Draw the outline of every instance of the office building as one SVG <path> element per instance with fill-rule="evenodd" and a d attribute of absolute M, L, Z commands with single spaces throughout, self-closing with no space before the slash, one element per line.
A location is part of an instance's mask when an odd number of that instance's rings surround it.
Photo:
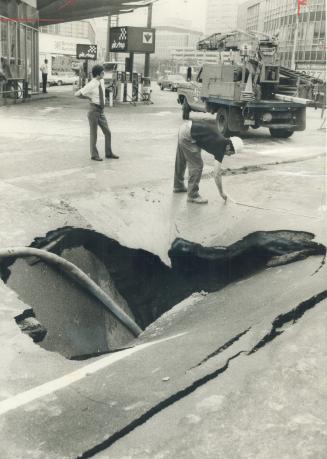
<path fill-rule="evenodd" d="M 281 64 L 290 68 L 294 65 L 296 69 L 306 71 L 317 76 L 324 77 L 326 66 L 326 23 L 325 0 L 309 0 L 306 5 L 301 8 L 300 15 L 298 15 L 297 2 L 293 0 L 249 0 L 240 5 L 238 13 L 238 27 L 250 31 L 257 31 L 274 35 L 278 33 L 279 43 L 279 54 Z"/>
<path fill-rule="evenodd" d="M 157 59 L 162 60 L 167 60 L 171 59 L 172 53 L 175 49 L 180 48 L 186 47 L 195 49 L 198 42 L 202 36 L 202 32 L 185 28 L 173 26 L 156 26 L 156 51 L 154 55 Z"/>
<path fill-rule="evenodd" d="M 185 47 L 183 48 L 178 48 L 172 51 L 171 57 L 174 62 L 178 65 L 185 66 L 199 67 L 205 63 L 216 63 L 220 61 L 220 52 L 208 51 L 208 52 L 195 49 L 193 48 Z"/>

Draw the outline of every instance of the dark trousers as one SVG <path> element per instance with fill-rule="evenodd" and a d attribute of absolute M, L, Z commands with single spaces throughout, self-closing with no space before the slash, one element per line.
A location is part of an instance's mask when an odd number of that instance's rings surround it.
<path fill-rule="evenodd" d="M 88 117 L 90 128 L 90 152 L 92 158 L 99 158 L 99 153 L 96 145 L 97 143 L 97 136 L 98 126 L 100 127 L 105 137 L 105 156 L 108 157 L 112 156 L 111 141 L 111 132 L 109 128 L 108 123 L 104 111 L 101 107 L 91 104 L 90 109 L 88 113 Z"/>
<path fill-rule="evenodd" d="M 42 79 L 43 93 L 46 93 L 47 91 L 47 82 L 48 74 L 42 73 Z"/>

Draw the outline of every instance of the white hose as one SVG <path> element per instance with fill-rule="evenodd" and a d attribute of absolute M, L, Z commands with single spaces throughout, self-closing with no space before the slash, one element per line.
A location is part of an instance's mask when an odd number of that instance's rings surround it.
<path fill-rule="evenodd" d="M 0 258 L 17 257 L 21 257 L 23 258 L 32 256 L 37 257 L 49 263 L 58 267 L 63 271 L 71 278 L 80 284 L 95 297 L 130 331 L 137 337 L 143 330 L 119 307 L 117 303 L 80 269 L 72 263 L 57 255 L 40 249 L 21 247 L 15 247 L 13 248 L 0 249 Z"/>

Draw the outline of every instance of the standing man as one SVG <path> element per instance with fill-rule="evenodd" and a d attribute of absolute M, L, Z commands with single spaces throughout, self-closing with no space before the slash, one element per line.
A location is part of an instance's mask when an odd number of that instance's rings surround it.
<path fill-rule="evenodd" d="M 208 200 L 201 197 L 199 193 L 199 184 L 201 179 L 203 167 L 203 161 L 201 155 L 201 148 L 214 156 L 215 160 L 214 175 L 214 179 L 220 195 L 226 203 L 228 196 L 224 193 L 222 183 L 222 161 L 225 155 L 229 156 L 242 151 L 243 147 L 243 141 L 237 137 L 225 138 L 218 130 L 216 124 L 202 120 L 188 120 L 183 123 L 179 130 L 175 165 L 174 188 L 174 193 L 188 192 L 188 202 L 200 204 L 207 204 Z M 185 187 L 184 180 L 186 166 L 188 166 L 189 173 L 188 184 L 188 188 Z"/>
<path fill-rule="evenodd" d="M 47 93 L 47 89 L 48 71 L 48 60 L 46 59 L 45 58 L 44 63 L 40 68 L 42 75 L 42 79 L 43 93 Z"/>
<path fill-rule="evenodd" d="M 104 113 L 105 101 L 104 69 L 101 65 L 95 65 L 92 69 L 92 73 L 93 79 L 84 86 L 83 88 L 76 92 L 75 96 L 81 98 L 88 99 L 90 102 L 90 108 L 88 113 L 88 117 L 90 129 L 90 141 L 91 159 L 97 161 L 102 161 L 96 146 L 98 126 L 100 127 L 105 137 L 105 158 L 117 159 L 120 157 L 112 153 L 111 142 L 111 132 L 108 125 L 106 117 Z"/>

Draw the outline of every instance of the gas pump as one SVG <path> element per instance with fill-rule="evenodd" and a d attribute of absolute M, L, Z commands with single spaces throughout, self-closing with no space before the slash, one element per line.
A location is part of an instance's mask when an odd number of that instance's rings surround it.
<path fill-rule="evenodd" d="M 122 100 L 123 102 L 127 102 L 127 78 L 125 70 L 123 73 L 122 71 Z"/>
<path fill-rule="evenodd" d="M 132 76 L 130 72 L 126 72 L 126 92 L 127 98 L 126 96 L 126 101 L 130 101 L 133 100 L 133 91 L 132 80 Z"/>
<path fill-rule="evenodd" d="M 139 74 L 135 72 L 133 72 L 132 79 L 132 97 L 133 101 L 138 101 L 139 99 Z"/>
<path fill-rule="evenodd" d="M 142 90 L 143 96 L 143 101 L 151 101 L 151 81 L 150 77 L 143 77 L 143 92 Z"/>
<path fill-rule="evenodd" d="M 124 100 L 124 87 L 123 76 L 123 72 L 119 71 L 117 71 L 117 85 L 116 100 L 119 102 L 123 102 Z"/>
<path fill-rule="evenodd" d="M 143 76 L 140 72 L 138 75 L 138 101 L 142 101 L 142 82 Z"/>

